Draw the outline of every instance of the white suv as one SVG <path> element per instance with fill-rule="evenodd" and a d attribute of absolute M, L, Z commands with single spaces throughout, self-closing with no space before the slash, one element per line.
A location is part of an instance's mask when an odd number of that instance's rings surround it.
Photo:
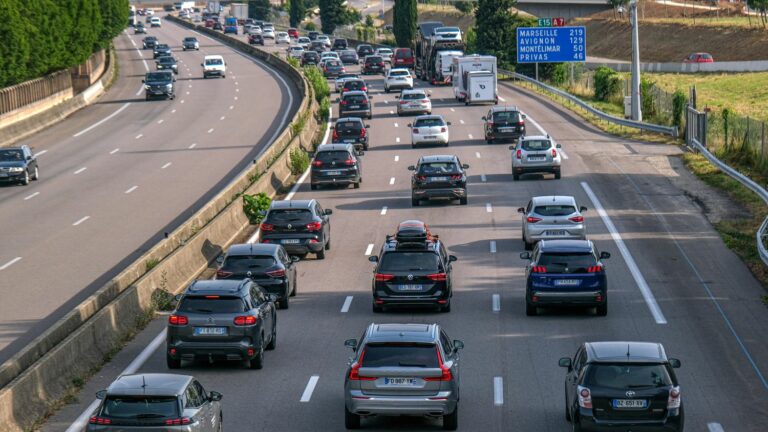
<path fill-rule="evenodd" d="M 204 57 L 204 61 L 201 65 L 203 68 L 203 77 L 206 78 L 210 76 L 219 76 L 225 79 L 226 67 L 226 63 L 221 55 L 208 55 Z"/>
<path fill-rule="evenodd" d="M 388 93 L 394 89 L 412 89 L 414 84 L 409 70 L 405 68 L 394 68 L 388 70 L 385 76 L 385 92 Z"/>

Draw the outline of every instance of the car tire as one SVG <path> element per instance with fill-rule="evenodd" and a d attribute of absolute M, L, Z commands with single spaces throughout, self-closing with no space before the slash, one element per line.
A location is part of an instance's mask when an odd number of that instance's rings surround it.
<path fill-rule="evenodd" d="M 331 248 L 331 240 L 329 239 L 327 239 L 325 244 L 324 247 L 325 250 L 330 250 Z"/>
<path fill-rule="evenodd" d="M 467 205 L 468 203 L 468 198 L 466 197 L 464 197 L 459 199 L 460 205 Z"/>
<path fill-rule="evenodd" d="M 596 315 L 599 316 L 606 316 L 608 312 L 608 307 L 607 300 L 605 304 L 596 307 Z"/>
<path fill-rule="evenodd" d="M 255 369 L 259 370 L 263 368 L 264 364 L 264 358 L 263 337 L 258 350 L 256 356 L 248 360 L 247 364 L 250 369 Z"/>
<path fill-rule="evenodd" d="M 28 185 L 30 181 L 30 177 L 28 169 L 27 171 L 26 169 L 24 173 L 24 177 L 22 180 L 22 185 Z"/>
<path fill-rule="evenodd" d="M 288 309 L 290 304 L 289 299 L 287 296 L 278 302 L 278 308 L 282 310 Z"/>
<path fill-rule="evenodd" d="M 447 415 L 443 415 L 443 430 L 448 430 L 452 431 L 457 430 L 458 426 L 458 403 L 456 407 L 452 413 Z"/>
<path fill-rule="evenodd" d="M 290 294 L 291 297 L 295 297 L 297 294 L 298 290 L 297 286 L 297 282 L 295 279 L 294 282 L 293 288 Z"/>
<path fill-rule="evenodd" d="M 412 198 L 412 207 L 418 207 L 420 204 L 420 200 L 415 198 Z"/>
<path fill-rule="evenodd" d="M 34 181 L 40 180 L 39 179 L 39 167 L 36 166 L 34 170 L 34 173 L 32 177 L 30 178 Z"/>
<path fill-rule="evenodd" d="M 583 429 L 582 428 L 580 423 L 578 419 L 574 418 L 572 422 L 572 432 L 582 432 Z"/>
<path fill-rule="evenodd" d="M 318 189 L 318 185 L 316 184 L 311 184 L 310 186 L 311 190 L 316 190 Z"/>
<path fill-rule="evenodd" d="M 147 93 L 147 95 L 145 95 L 145 100 L 148 101 L 150 100 L 150 97 Z"/>
<path fill-rule="evenodd" d="M 322 249 L 316 253 L 316 259 L 321 260 L 325 259 L 325 251 L 326 250 Z"/>
<path fill-rule="evenodd" d="M 524 237 L 523 236 L 524 248 L 527 251 L 529 251 L 533 249 L 533 243 L 526 241 L 528 240 Z"/>
<path fill-rule="evenodd" d="M 520 175 L 516 174 L 513 174 L 513 180 L 516 181 L 520 180 Z"/>
<path fill-rule="evenodd" d="M 383 307 L 378 305 L 374 303 L 372 303 L 372 312 L 375 313 L 382 313 L 383 311 Z"/>
<path fill-rule="evenodd" d="M 445 147 L 449 147 L 449 142 L 446 142 L 442 145 Z"/>
<path fill-rule="evenodd" d="M 561 174 L 558 170 L 556 173 L 555 171 L 554 177 L 555 175 L 555 179 L 561 179 Z"/>
<path fill-rule="evenodd" d="M 390 93 L 390 89 L 387 87 L 385 87 L 385 93 Z"/>
<path fill-rule="evenodd" d="M 439 310 L 442 313 L 447 313 L 451 312 L 451 301 L 449 300 L 447 304 L 443 306 L 440 307 Z"/>
<path fill-rule="evenodd" d="M 168 369 L 179 369 L 181 366 L 181 359 L 173 359 L 171 356 L 167 354 L 166 357 L 166 361 Z"/>
<path fill-rule="evenodd" d="M 361 416 L 353 413 L 348 410 L 345 405 L 345 429 L 359 429 L 361 426 Z"/>
<path fill-rule="evenodd" d="M 353 188 L 355 189 L 359 189 L 360 187 L 361 180 L 353 184 Z"/>
<path fill-rule="evenodd" d="M 537 316 L 538 314 L 538 309 L 537 307 L 526 302 L 526 316 Z"/>
<path fill-rule="evenodd" d="M 563 399 L 565 399 L 565 417 L 566 421 L 571 422 L 571 414 L 568 405 L 567 400 L 567 396 Z"/>
<path fill-rule="evenodd" d="M 277 340 L 277 324 L 275 320 L 275 324 L 273 328 L 272 335 L 270 342 L 266 347 L 266 350 L 273 350 L 276 348 Z"/>
<path fill-rule="evenodd" d="M 494 142 L 494 140 L 492 139 L 486 139 L 486 143 L 489 144 L 493 144 Z"/>

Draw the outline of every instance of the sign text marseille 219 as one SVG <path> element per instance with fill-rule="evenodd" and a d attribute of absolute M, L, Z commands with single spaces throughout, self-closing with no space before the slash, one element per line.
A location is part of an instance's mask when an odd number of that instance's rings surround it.
<path fill-rule="evenodd" d="M 576 62 L 586 62 L 586 27 L 578 27 L 548 27 L 526 28 L 517 28 L 517 63 Z"/>

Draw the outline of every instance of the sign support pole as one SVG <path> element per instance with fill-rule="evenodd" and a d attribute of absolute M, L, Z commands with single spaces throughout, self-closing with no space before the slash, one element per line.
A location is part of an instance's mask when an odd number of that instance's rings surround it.
<path fill-rule="evenodd" d="M 639 26 L 637 12 L 637 0 L 632 0 L 630 4 L 630 18 L 632 25 L 632 50 L 631 79 L 632 87 L 631 92 L 632 120 L 638 121 L 642 121 L 640 86 L 639 31 Z"/>
<path fill-rule="evenodd" d="M 535 64 L 535 80 L 538 81 L 539 79 L 539 64 L 537 61 Z"/>

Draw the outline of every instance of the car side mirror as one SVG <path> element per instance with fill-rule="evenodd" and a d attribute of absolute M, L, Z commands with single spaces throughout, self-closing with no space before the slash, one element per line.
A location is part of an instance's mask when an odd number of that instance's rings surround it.
<path fill-rule="evenodd" d="M 356 152 L 356 156 L 362 156 L 364 155 L 364 151 L 360 150 L 359 150 L 357 151 Z"/>
<path fill-rule="evenodd" d="M 471 166 L 467 164 L 463 164 L 462 167 L 464 169 L 469 169 L 470 167 Z"/>
<path fill-rule="evenodd" d="M 507 148 L 510 150 L 515 150 L 515 146 L 511 145 Z"/>
<path fill-rule="evenodd" d="M 369 261 L 374 263 L 378 262 L 378 256 L 372 255 L 374 256 L 369 256 L 368 259 Z"/>
<path fill-rule="evenodd" d="M 457 257 L 453 255 L 449 255 L 449 262 L 455 262 L 459 259 Z"/>
<path fill-rule="evenodd" d="M 176 78 L 173 78 L 173 82 L 176 82 L 177 81 Z"/>
<path fill-rule="evenodd" d="M 216 258 L 216 262 L 220 265 L 224 263 L 225 256 L 224 255 L 220 255 Z"/>
<path fill-rule="evenodd" d="M 412 127 L 412 123 L 408 123 L 407 126 L 407 127 L 411 128 L 409 127 Z"/>
<path fill-rule="evenodd" d="M 559 366 L 565 368 L 566 368 L 570 371 L 572 367 L 572 361 L 569 357 L 564 357 L 559 359 Z"/>
<path fill-rule="evenodd" d="M 521 207 L 517 209 L 517 212 L 523 214 L 525 213 L 525 208 L 523 207 Z"/>
<path fill-rule="evenodd" d="M 344 346 L 350 348 L 354 351 L 356 351 L 357 347 L 357 340 L 355 339 L 348 339 L 344 341 Z"/>
<path fill-rule="evenodd" d="M 412 165 L 410 166 L 409 166 L 406 168 L 410 171 L 415 171 L 416 169 L 416 167 Z"/>
<path fill-rule="evenodd" d="M 324 212 L 324 215 L 330 215 L 334 212 L 330 209 L 326 209 Z"/>
<path fill-rule="evenodd" d="M 561 144 L 557 143 L 559 144 L 556 144 L 556 148 L 561 148 L 562 147 Z"/>
<path fill-rule="evenodd" d="M 203 62 L 202 64 L 201 62 L 200 66 L 204 66 Z"/>
<path fill-rule="evenodd" d="M 365 127 L 367 128 L 371 128 L 371 125 L 370 124 L 366 124 Z"/>
<path fill-rule="evenodd" d="M 582 206 L 579 208 L 580 212 L 585 212 L 589 209 L 585 206 Z"/>
<path fill-rule="evenodd" d="M 449 126 L 453 124 L 451 122 L 447 122 L 445 123 Z"/>
<path fill-rule="evenodd" d="M 273 303 L 278 301 L 279 298 L 277 294 L 268 294 L 269 301 L 273 302 Z"/>
<path fill-rule="evenodd" d="M 606 251 L 600 253 L 600 259 L 609 259 L 611 256 L 612 255 L 608 252 L 604 252 Z"/>
<path fill-rule="evenodd" d="M 527 115 L 523 114 L 522 117 L 522 119 L 526 119 L 527 117 Z"/>
<path fill-rule="evenodd" d="M 32 155 L 28 155 L 26 158 L 26 160 L 32 160 L 33 158 L 33 156 Z"/>
<path fill-rule="evenodd" d="M 531 259 L 531 255 L 530 252 L 523 252 L 519 255 L 521 259 L 529 260 Z"/>
<path fill-rule="evenodd" d="M 291 262 L 295 263 L 300 261 L 300 258 L 297 256 L 290 256 L 290 258 Z"/>
<path fill-rule="evenodd" d="M 146 80 L 142 79 L 142 83 L 145 83 L 145 81 Z"/>
<path fill-rule="evenodd" d="M 457 351 L 465 348 L 463 341 L 459 340 L 453 340 L 454 351 Z"/>
<path fill-rule="evenodd" d="M 487 121 L 487 117 L 486 116 L 482 116 L 481 118 L 483 121 Z"/>
<path fill-rule="evenodd" d="M 400 97 L 401 96 L 397 95 L 396 94 L 395 99 L 400 99 Z"/>
<path fill-rule="evenodd" d="M 177 302 L 181 300 L 182 298 L 182 294 L 178 294 L 174 296 L 174 300 Z"/>
<path fill-rule="evenodd" d="M 681 363 L 679 359 L 673 358 L 669 358 L 668 361 L 671 367 L 674 368 L 679 368 L 681 367 Z"/>
<path fill-rule="evenodd" d="M 209 394 L 209 400 L 212 401 L 221 401 L 223 397 L 224 396 L 220 393 L 215 391 L 211 391 Z"/>

